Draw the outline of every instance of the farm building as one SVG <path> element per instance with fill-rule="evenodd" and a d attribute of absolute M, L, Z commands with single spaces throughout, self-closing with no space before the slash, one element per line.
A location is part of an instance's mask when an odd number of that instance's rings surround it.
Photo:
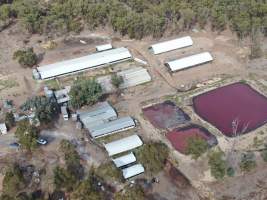
<path fill-rule="evenodd" d="M 119 140 L 114 141 L 110 143 L 104 145 L 105 148 L 109 155 L 110 156 L 111 156 L 124 152 L 129 151 L 143 145 L 143 143 L 141 139 L 140 139 L 138 135 L 131 135 L 133 136 L 126 137 Z"/>
<path fill-rule="evenodd" d="M 133 68 L 119 72 L 118 71 L 117 75 L 122 77 L 123 78 L 123 82 L 120 87 L 121 89 L 135 86 L 141 84 L 151 81 L 151 77 L 148 72 L 147 69 L 140 67 L 135 67 L 137 68 Z"/>
<path fill-rule="evenodd" d="M 146 69 L 141 67 L 135 67 L 130 69 L 129 69 L 118 72 L 117 71 L 117 76 L 121 76 L 123 78 L 123 82 L 120 87 L 122 89 L 129 88 L 127 87 L 132 87 L 149 82 L 150 80 L 151 82 L 151 77 Z M 101 86 L 105 94 L 106 93 L 110 93 L 116 91 L 116 89 L 112 84 L 111 79 L 111 75 L 106 75 L 108 76 L 102 76 L 97 78 L 97 81 Z"/>
<path fill-rule="evenodd" d="M 167 41 L 155 44 L 150 46 L 149 48 L 155 55 L 163 53 L 174 50 L 186 47 L 193 45 L 193 42 L 190 36 L 186 36 L 186 37 L 179 38 L 172 40 Z"/>
<path fill-rule="evenodd" d="M 118 166 L 118 168 L 123 166 L 128 165 L 135 162 L 136 160 L 136 158 L 132 152 L 131 153 L 117 158 L 115 159 L 113 159 L 113 161 L 116 166 L 117 168 Z"/>
<path fill-rule="evenodd" d="M 40 79 L 51 79 L 60 76 L 66 75 L 72 73 L 78 72 L 89 69 L 93 69 L 109 65 L 110 64 L 127 60 L 132 58 L 131 54 L 127 48 L 121 47 L 122 48 L 118 48 L 96 53 L 78 58 L 73 59 L 42 66 L 41 67 L 37 67 L 37 71 L 40 75 Z"/>
<path fill-rule="evenodd" d="M 80 121 L 81 121 L 85 128 L 90 129 L 95 126 L 97 126 L 103 124 L 112 120 L 117 119 L 117 114 L 113 107 L 107 102 L 101 102 L 103 103 L 99 103 L 98 105 L 91 109 L 87 111 L 77 111 Z"/>
<path fill-rule="evenodd" d="M 67 102 L 71 99 L 70 98 L 68 94 L 69 93 L 71 88 L 70 86 L 66 86 L 66 87 L 60 90 L 58 90 L 54 91 L 55 98 L 57 99 L 57 103 L 60 104 L 62 104 Z"/>
<path fill-rule="evenodd" d="M 96 51 L 100 52 L 103 51 L 109 50 L 113 48 L 111 44 L 106 44 L 102 45 L 96 46 Z"/>
<path fill-rule="evenodd" d="M 131 166 L 122 170 L 123 176 L 126 180 L 127 179 L 140 174 L 144 172 L 144 168 L 141 164 L 138 164 Z"/>
<path fill-rule="evenodd" d="M 173 72 L 186 69 L 191 67 L 195 66 L 209 62 L 213 60 L 213 58 L 209 52 L 206 52 L 202 53 L 186 57 L 176 60 L 165 63 L 166 66 Z"/>
<path fill-rule="evenodd" d="M 135 127 L 136 125 L 134 121 L 131 117 L 124 117 L 111 121 L 105 123 L 90 127 L 89 130 L 90 133 L 92 137 L 97 138 L 101 137 L 115 133 L 130 129 Z"/>
<path fill-rule="evenodd" d="M 0 133 L 3 134 L 7 134 L 7 128 L 5 123 L 0 123 Z"/>

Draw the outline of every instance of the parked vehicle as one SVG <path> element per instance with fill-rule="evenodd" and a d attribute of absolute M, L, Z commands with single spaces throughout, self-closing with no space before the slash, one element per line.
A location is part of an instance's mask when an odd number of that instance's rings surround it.
<path fill-rule="evenodd" d="M 45 145 L 49 142 L 48 141 L 42 138 L 38 138 L 40 139 L 37 139 L 37 143 L 41 145 Z"/>
<path fill-rule="evenodd" d="M 20 146 L 20 144 L 16 142 L 12 142 L 14 143 L 10 143 L 9 146 L 9 147 L 14 148 L 19 148 Z"/>

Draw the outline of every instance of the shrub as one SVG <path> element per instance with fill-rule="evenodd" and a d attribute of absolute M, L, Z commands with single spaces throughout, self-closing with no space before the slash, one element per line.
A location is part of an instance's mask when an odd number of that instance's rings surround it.
<path fill-rule="evenodd" d="M 264 162 L 267 162 L 267 149 L 266 149 L 262 151 L 261 152 L 261 156 Z"/>
<path fill-rule="evenodd" d="M 192 155 L 192 158 L 195 159 L 199 158 L 201 155 L 207 151 L 209 146 L 208 145 L 208 144 L 203 138 L 199 137 L 190 137 L 187 141 L 187 146 L 186 153 Z"/>
<path fill-rule="evenodd" d="M 243 154 L 241 158 L 240 167 L 241 170 L 245 172 L 249 172 L 250 171 L 254 168 L 256 167 L 256 162 L 254 153 L 245 153 L 247 154 Z"/>
<path fill-rule="evenodd" d="M 235 171 L 232 167 L 228 167 L 227 170 L 227 175 L 231 177 L 233 177 L 235 175 Z"/>
<path fill-rule="evenodd" d="M 119 181 L 119 182 L 123 181 L 123 177 L 121 171 L 115 166 L 113 162 L 110 162 L 103 164 L 98 167 L 95 171 L 95 174 L 100 177 L 104 179 L 105 180 L 110 180 Z"/>
<path fill-rule="evenodd" d="M 5 116 L 5 124 L 7 125 L 8 129 L 10 129 L 15 126 L 15 120 L 14 116 L 12 112 L 7 112 Z"/>
<path fill-rule="evenodd" d="M 111 82 L 114 87 L 119 88 L 119 87 L 123 82 L 124 81 L 122 77 L 115 74 L 114 73 L 111 77 Z"/>
<path fill-rule="evenodd" d="M 17 60 L 18 60 L 19 64 L 24 67 L 32 67 L 37 64 L 38 58 L 36 54 L 34 53 L 33 48 L 29 48 L 25 50 L 19 50 L 14 53 L 13 58 Z"/>
<path fill-rule="evenodd" d="M 217 179 L 220 179 L 224 177 L 225 176 L 226 168 L 226 162 L 223 158 L 223 154 L 224 155 L 222 151 L 214 151 L 209 155 L 209 159 L 208 163 L 211 169 L 211 175 Z"/>

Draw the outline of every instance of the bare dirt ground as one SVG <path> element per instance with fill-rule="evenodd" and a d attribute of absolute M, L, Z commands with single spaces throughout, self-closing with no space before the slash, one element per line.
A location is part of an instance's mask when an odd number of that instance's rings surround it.
<path fill-rule="evenodd" d="M 194 161 L 174 150 L 164 136 L 164 132 L 155 129 L 143 116 L 141 108 L 155 102 L 160 102 L 170 96 L 177 95 L 177 89 L 184 85 L 190 85 L 208 80 L 214 77 L 234 77 L 234 80 L 238 80 L 250 78 L 251 74 L 266 81 L 266 59 L 257 61 L 257 67 L 247 61 L 249 50 L 248 46 L 239 42 L 230 32 L 226 31 L 219 35 L 209 31 L 190 32 L 162 39 L 165 40 L 184 35 L 190 35 L 195 44 L 191 47 L 156 56 L 152 55 L 148 50 L 149 45 L 156 43 L 160 40 L 148 38 L 138 41 L 125 38 L 119 39 L 103 32 L 92 33 L 85 31 L 79 35 L 55 38 L 57 45 L 54 50 L 45 50 L 42 46 L 49 38 L 37 35 L 29 36 L 21 31 L 17 24 L 10 28 L 1 32 L 0 47 L 1 51 L 0 60 L 0 80 L 8 80 L 16 83 L 2 86 L 0 81 L 0 99 L 12 99 L 17 108 L 29 97 L 41 92 L 45 82 L 37 82 L 32 79 L 31 69 L 25 69 L 12 59 L 13 52 L 23 47 L 32 47 L 40 55 L 40 65 L 47 64 L 88 54 L 95 51 L 95 45 L 111 42 L 116 47 L 124 46 L 129 48 L 133 55 L 148 62 L 147 68 L 152 78 L 152 82 L 132 88 L 123 91 L 121 96 L 114 100 L 112 95 L 109 99 L 119 113 L 133 116 L 139 121 L 140 125 L 138 132 L 144 140 L 159 140 L 164 142 L 171 148 L 173 158 L 179 162 L 179 170 L 188 177 L 192 184 L 197 188 L 201 195 L 208 196 L 212 199 L 221 199 L 228 194 L 230 200 L 233 196 L 237 199 L 249 199 L 249 195 L 257 190 L 264 194 L 265 190 L 252 185 L 264 180 L 266 176 L 265 164 L 259 165 L 258 169 L 245 176 L 241 176 L 210 184 L 214 180 L 210 176 L 205 156 L 200 160 Z M 105 153 L 98 147 L 90 143 L 85 144 L 80 139 L 85 136 L 78 131 L 73 123 L 64 124 L 61 120 L 55 129 L 44 131 L 42 135 L 51 139 L 51 143 L 40 151 L 38 156 L 34 156 L 32 160 L 37 166 L 48 166 L 48 178 L 44 187 L 52 188 L 46 183 L 51 183 L 52 167 L 59 163 L 61 158 L 58 152 L 58 146 L 61 139 L 76 140 L 81 154 L 88 166 L 97 165 L 106 159 Z M 210 51 L 214 57 L 214 62 L 202 66 L 171 74 L 164 65 L 164 62 L 203 51 Z M 175 199 L 175 191 L 166 174 L 160 174 L 161 183 L 153 189 L 154 193 L 164 194 L 162 199 Z M 196 116 L 192 119 L 207 128 L 218 137 L 220 148 L 225 149 L 229 148 L 228 141 Z M 83 72 L 84 76 L 103 75 L 110 71 L 102 69 L 93 71 Z M 71 84 L 73 77 L 66 77 L 58 79 L 62 86 Z M 123 63 L 111 67 L 121 69 L 128 68 L 130 64 Z M 245 139 L 241 146 L 245 144 L 250 146 L 256 133 L 250 137 L 249 142 Z M 182 104 L 180 106 L 194 116 L 191 108 Z M 15 153 L 7 148 L 7 153 Z M 245 192 L 235 196 L 241 190 Z M 1 167 L 6 162 L 0 162 Z M 86 41 L 83 45 L 80 40 Z"/>

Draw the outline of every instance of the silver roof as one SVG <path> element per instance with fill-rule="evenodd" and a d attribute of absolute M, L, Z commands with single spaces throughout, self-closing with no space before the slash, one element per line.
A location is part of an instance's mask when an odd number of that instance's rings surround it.
<path fill-rule="evenodd" d="M 103 137 L 103 136 L 118 132 L 131 128 L 133 128 L 135 127 L 135 123 L 133 119 L 130 117 L 123 117 L 106 123 L 95 126 L 89 128 L 89 131 L 92 136 L 93 137 L 97 138 L 98 137 Z"/>
<path fill-rule="evenodd" d="M 40 73 L 41 79 L 47 79 L 52 78 L 66 74 L 71 73 L 72 73 L 90 68 L 95 68 L 95 67 L 120 61 L 126 59 L 128 59 L 132 57 L 128 49 L 123 47 L 119 48 L 118 48 L 105 51 L 96 53 L 81 57 L 73 59 L 63 61 L 39 67 L 37 67 L 38 72 Z"/>
<path fill-rule="evenodd" d="M 126 180 L 127 179 L 140 174 L 143 173 L 144 173 L 144 169 L 143 165 L 139 164 L 138 164 L 131 166 L 122 170 L 123 176 Z"/>
<path fill-rule="evenodd" d="M 118 166 L 118 168 L 132 163 L 136 161 L 136 158 L 132 152 L 131 153 L 117 158 L 115 159 L 113 159 L 113 161 L 116 166 L 117 168 Z"/>
<path fill-rule="evenodd" d="M 85 127 L 85 128 L 89 129 L 95 126 L 97 126 L 104 123 L 117 118 L 117 114 L 113 107 L 107 102 L 103 102 L 96 105 L 96 106 L 89 110 L 85 111 L 77 111 L 77 115 L 78 114 L 81 121 Z"/>

